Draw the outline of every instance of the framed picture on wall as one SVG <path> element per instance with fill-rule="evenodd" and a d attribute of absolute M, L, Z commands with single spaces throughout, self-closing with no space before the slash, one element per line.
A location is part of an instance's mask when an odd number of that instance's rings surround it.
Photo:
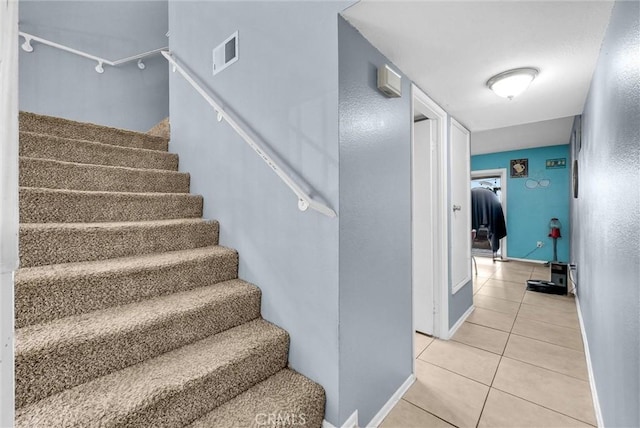
<path fill-rule="evenodd" d="M 528 159 L 512 159 L 510 162 L 510 174 L 511 178 L 524 178 L 528 177 Z"/>

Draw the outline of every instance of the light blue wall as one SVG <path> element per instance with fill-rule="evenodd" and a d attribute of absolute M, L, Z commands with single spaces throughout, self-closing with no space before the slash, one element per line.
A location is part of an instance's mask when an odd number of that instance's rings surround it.
<path fill-rule="evenodd" d="M 224 123 L 218 123 L 212 110 L 178 74 L 172 74 L 170 95 L 172 131 L 171 150 L 180 154 L 180 170 L 191 172 L 192 192 L 204 195 L 204 217 L 219 219 L 221 244 L 235 248 L 240 252 L 240 277 L 259 286 L 263 290 L 262 313 L 265 318 L 286 329 L 291 335 L 290 366 L 323 385 L 327 393 L 326 419 L 335 425 L 340 425 L 338 403 L 338 253 L 339 217 L 331 219 L 313 211 L 299 212 L 295 196 L 242 140 Z M 192 2 L 172 1 L 169 5 L 171 49 L 178 59 L 186 64 L 206 86 L 216 91 L 228 106 L 247 120 L 287 165 L 307 181 L 315 196 L 325 200 L 339 215 L 338 86 L 338 13 L 349 4 L 344 2 Z M 212 49 L 235 31 L 239 31 L 239 60 L 216 76 L 212 75 Z"/>
<path fill-rule="evenodd" d="M 106 66 L 104 74 L 98 74 L 94 69 L 96 62 L 33 42 L 34 51 L 30 53 L 20 50 L 20 74 L 19 101 L 21 110 L 135 130 L 146 131 L 168 115 L 168 68 L 162 56 L 146 59 L 146 70 L 139 70 L 135 62 L 116 69 Z M 87 52 L 109 60 L 116 60 L 166 46 L 168 42 L 165 34 L 168 28 L 167 1 L 24 1 L 20 2 L 20 30 Z"/>
<path fill-rule="evenodd" d="M 507 247 L 508 257 L 545 261 L 553 260 L 552 239 L 548 237 L 549 231 L 548 225 L 551 218 L 555 217 L 560 219 L 562 238 L 558 240 L 558 260 L 568 262 L 569 258 L 570 225 L 569 212 L 570 184 L 570 158 L 569 145 L 554 146 L 471 156 L 471 171 L 503 168 L 507 168 Z M 510 160 L 528 158 L 529 172 L 528 177 L 537 180 L 547 179 L 551 181 L 548 187 L 538 187 L 530 189 L 525 186 L 526 178 L 510 178 Z M 546 169 L 546 159 L 567 158 L 567 167 L 563 169 Z M 545 245 L 528 255 L 536 246 L 537 241 L 542 241 Z"/>
<path fill-rule="evenodd" d="M 339 18 L 339 39 L 340 195 L 340 420 L 345 421 L 356 408 L 362 426 L 370 421 L 412 372 L 411 267 L 411 91 L 409 79 L 403 75 L 402 98 L 387 98 L 376 88 L 377 68 L 390 62 L 344 19 Z"/>
<path fill-rule="evenodd" d="M 572 261 L 577 264 L 577 289 L 604 426 L 609 427 L 640 427 L 640 177 L 640 4 L 636 1 L 619 1 L 614 6 L 611 19 L 605 36 L 582 118 L 582 147 L 577 156 L 579 164 L 579 199 L 572 199 L 573 232 L 572 247 Z"/>

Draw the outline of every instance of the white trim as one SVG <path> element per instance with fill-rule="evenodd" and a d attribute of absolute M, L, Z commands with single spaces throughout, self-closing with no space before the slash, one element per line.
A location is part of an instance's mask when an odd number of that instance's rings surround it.
<path fill-rule="evenodd" d="M 471 171 L 471 181 L 480 178 L 500 176 L 501 182 L 501 192 L 502 196 L 501 200 L 505 221 L 508 226 L 507 218 L 508 210 L 507 198 L 508 200 L 508 193 L 507 168 L 500 168 L 496 169 L 491 169 Z M 500 241 L 502 259 L 507 259 L 508 255 L 507 236 Z M 510 260 L 516 260 L 515 258 Z"/>
<path fill-rule="evenodd" d="M 469 308 L 458 320 L 451 328 L 448 333 L 448 337 L 445 339 L 449 339 L 452 338 L 460 327 L 462 325 L 475 309 L 475 306 L 472 304 Z"/>
<path fill-rule="evenodd" d="M 412 115 L 414 102 L 416 99 L 431 111 L 433 121 L 437 119 L 438 125 L 437 135 L 439 174 L 440 184 L 437 197 L 440 207 L 435 213 L 434 224 L 436 229 L 434 235 L 436 243 L 434 247 L 434 287 L 433 291 L 434 299 L 434 337 L 444 337 L 448 332 L 449 327 L 448 312 L 449 291 L 448 254 L 448 213 L 447 190 L 448 186 L 447 175 L 447 145 L 448 137 L 447 114 L 441 107 L 432 100 L 416 85 L 412 83 Z M 412 344 L 415 330 L 414 320 L 412 315 Z M 410 310 L 413 314 L 413 297 Z"/>
<path fill-rule="evenodd" d="M 464 197 L 464 201 L 451 201 L 451 205 L 456 205 L 456 202 L 460 204 L 461 209 L 468 210 L 466 232 L 465 258 L 467 269 L 467 273 L 465 277 L 456 284 L 452 284 L 452 294 L 455 294 L 472 280 L 471 255 L 471 211 L 470 207 L 471 203 L 470 184 L 471 179 L 470 162 L 470 132 L 461 124 L 455 119 L 451 117 L 450 126 L 456 127 L 466 135 L 465 167 L 466 179 L 466 193 Z M 449 173 L 452 174 L 454 173 L 451 163 L 455 160 L 452 155 L 453 147 L 453 134 L 450 130 L 449 165 Z M 451 256 L 453 260 L 454 255 L 452 252 Z M 453 215 L 451 211 L 449 214 Z"/>
<path fill-rule="evenodd" d="M 434 239 L 436 233 L 434 207 L 432 196 L 436 194 L 436 186 L 439 179 L 434 176 L 432 167 L 434 148 L 433 132 L 438 123 L 429 119 L 412 123 L 411 166 L 411 249 L 412 257 L 411 261 L 412 269 L 412 298 L 414 331 L 429 335 L 434 335 L 435 309 L 434 289 L 436 282 L 435 278 Z M 412 97 L 412 104 L 416 105 Z"/>
<path fill-rule="evenodd" d="M 0 130 L 0 426 L 7 427 L 13 426 L 15 413 L 15 381 L 14 364 L 15 360 L 14 297 L 14 272 L 19 266 L 18 245 L 19 214 L 18 209 L 18 135 L 19 131 L 18 116 L 18 86 L 19 81 L 18 66 L 19 62 L 18 47 L 18 11 L 19 5 L 17 0 L 0 1 L 0 121 L 1 125 Z"/>
<path fill-rule="evenodd" d="M 358 411 L 357 408 L 345 422 L 342 426 L 341 428 L 358 428 Z M 323 420 L 322 424 L 322 428 L 336 428 L 335 426 L 326 420 Z"/>
<path fill-rule="evenodd" d="M 411 374 L 405 381 L 396 391 L 391 397 L 383 406 L 380 410 L 365 427 L 368 428 L 376 428 L 382 423 L 384 419 L 391 411 L 416 380 L 415 374 Z"/>
<path fill-rule="evenodd" d="M 510 257 L 508 258 L 504 258 L 511 261 L 518 261 L 522 262 L 539 264 L 543 265 L 547 263 L 548 262 L 538 260 L 526 259 L 518 258 L 514 258 Z"/>
<path fill-rule="evenodd" d="M 590 354 L 588 342 L 581 310 L 579 298 L 577 294 L 575 294 L 576 306 L 577 306 L 580 329 L 582 337 L 588 373 L 591 390 L 592 399 L 598 427 L 605 427 L 598 396 L 592 364 Z"/>

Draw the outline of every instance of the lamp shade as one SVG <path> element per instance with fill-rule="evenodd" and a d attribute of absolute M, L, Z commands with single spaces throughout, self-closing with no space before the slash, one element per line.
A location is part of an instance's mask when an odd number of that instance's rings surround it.
<path fill-rule="evenodd" d="M 494 76 L 487 81 L 487 86 L 498 95 L 505 98 L 511 99 L 525 91 L 537 75 L 538 74 L 538 70 L 534 68 L 519 68 L 517 69 L 509 70 Z"/>

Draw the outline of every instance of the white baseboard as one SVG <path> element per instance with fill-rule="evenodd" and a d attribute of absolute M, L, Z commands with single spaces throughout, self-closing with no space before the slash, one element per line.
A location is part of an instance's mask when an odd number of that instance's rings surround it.
<path fill-rule="evenodd" d="M 547 263 L 546 261 L 534 260 L 517 258 L 509 257 L 508 257 L 504 259 L 506 260 L 513 261 L 517 261 L 531 263 L 539 264 L 543 265 Z"/>
<path fill-rule="evenodd" d="M 591 388 L 593 404 L 598 427 L 604 427 L 604 424 L 595 381 L 589 349 L 588 341 L 586 333 L 579 300 L 577 293 L 575 297 L 577 308 L 580 327 L 583 342 L 586 361 L 588 372 L 590 386 Z"/>
<path fill-rule="evenodd" d="M 345 422 L 342 426 L 341 428 L 358 428 L 358 413 L 357 408 L 352 414 Z M 322 428 L 336 428 L 334 425 L 323 419 Z"/>
<path fill-rule="evenodd" d="M 474 310 L 475 309 L 474 305 L 471 305 L 468 309 L 451 328 L 448 332 L 447 337 L 442 339 L 447 340 L 451 338 L 471 314 Z"/>
<path fill-rule="evenodd" d="M 366 428 L 377 428 L 381 424 L 384 419 L 394 407 L 397 403 L 416 380 L 415 375 L 411 374 L 405 381 L 396 391 L 380 410 L 372 419 L 366 426 Z"/>

